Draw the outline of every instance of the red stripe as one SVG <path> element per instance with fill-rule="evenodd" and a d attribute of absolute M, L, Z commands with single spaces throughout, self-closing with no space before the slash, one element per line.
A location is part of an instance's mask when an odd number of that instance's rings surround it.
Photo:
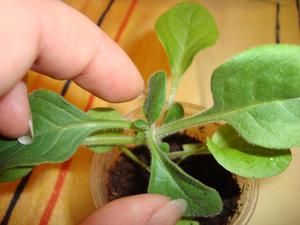
<path fill-rule="evenodd" d="M 61 164 L 60 170 L 53 190 L 52 193 L 41 218 L 40 221 L 39 225 L 48 225 L 48 223 L 51 217 L 54 208 L 56 204 L 62 189 L 66 176 L 71 164 L 72 159 L 69 159 L 69 160 Z M 118 42 L 120 38 L 128 23 L 130 17 L 134 10 L 135 6 L 138 1 L 139 0 L 132 0 L 132 1 L 126 14 L 124 18 L 114 39 L 117 43 Z M 88 102 L 85 108 L 85 112 L 86 111 L 92 107 L 95 96 L 91 95 L 90 94 Z"/>
<path fill-rule="evenodd" d="M 87 111 L 92 107 L 94 100 L 95 96 L 93 95 L 89 95 L 89 98 L 84 110 Z"/>
<path fill-rule="evenodd" d="M 52 214 L 52 212 L 56 204 L 63 186 L 65 178 L 70 167 L 72 158 L 68 160 L 61 164 L 58 177 L 57 178 L 56 183 L 54 187 L 53 191 L 41 218 L 39 225 L 47 225 Z"/>
<path fill-rule="evenodd" d="M 124 19 L 123 20 L 119 29 L 114 39 L 117 42 L 119 42 L 120 38 L 128 23 L 130 17 L 135 8 L 136 4 L 137 4 L 138 0 L 132 0 L 131 5 L 129 7 Z"/>

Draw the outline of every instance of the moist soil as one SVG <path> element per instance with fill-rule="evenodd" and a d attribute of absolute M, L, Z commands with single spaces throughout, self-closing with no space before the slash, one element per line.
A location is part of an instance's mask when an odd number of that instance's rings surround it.
<path fill-rule="evenodd" d="M 233 174 L 221 167 L 211 155 L 199 155 L 186 158 L 186 159 L 179 164 L 181 168 L 190 175 L 207 185 L 216 189 L 219 193 L 223 201 L 223 210 L 219 215 L 207 218 L 199 217 L 194 219 L 199 221 L 201 225 L 226 225 L 228 221 L 235 213 L 238 207 L 238 202 L 241 190 Z M 108 199 L 111 201 L 123 197 L 131 195 L 146 193 L 149 180 L 149 173 L 144 170 L 130 159 L 123 155 L 122 154 L 109 170 L 107 188 L 108 186 Z M 189 143 L 199 143 L 199 141 L 184 134 L 172 134 L 162 141 L 169 143 L 171 151 L 178 151 L 182 150 L 182 145 Z M 133 149 L 134 154 L 149 165 L 151 160 L 149 152 L 146 146 L 139 146 Z"/>

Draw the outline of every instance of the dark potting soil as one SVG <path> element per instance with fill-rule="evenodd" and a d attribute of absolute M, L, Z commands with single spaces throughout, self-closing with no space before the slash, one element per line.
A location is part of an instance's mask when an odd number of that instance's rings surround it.
<path fill-rule="evenodd" d="M 210 155 L 200 155 L 198 156 L 193 156 L 186 159 L 180 163 L 180 167 L 186 172 L 203 183 L 217 190 L 223 200 L 223 210 L 219 215 L 208 218 L 196 218 L 200 223 L 202 225 L 226 225 L 228 221 L 235 213 L 238 207 L 238 201 L 241 191 L 234 176 L 218 164 L 214 158 Z M 113 200 L 119 198 L 131 195 L 146 193 L 149 180 L 149 173 L 144 170 L 130 159 L 123 155 L 121 155 L 109 171 L 108 180 L 108 195 L 109 200 Z M 174 134 L 165 138 L 163 141 L 169 143 L 171 151 L 178 151 L 182 150 L 182 145 L 189 143 L 199 143 L 199 141 L 184 134 Z M 139 146 L 133 149 L 134 153 L 149 166 L 151 160 L 149 152 L 146 146 Z"/>

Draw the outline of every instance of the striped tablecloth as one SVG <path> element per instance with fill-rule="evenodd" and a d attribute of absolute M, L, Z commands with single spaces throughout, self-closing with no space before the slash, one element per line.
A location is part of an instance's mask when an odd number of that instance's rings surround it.
<path fill-rule="evenodd" d="M 279 42 L 299 44 L 299 13 L 297 9 L 297 0 L 285 0 L 281 6 L 274 1 L 246 0 L 198 0 L 212 12 L 216 19 L 220 32 L 220 39 L 214 47 L 205 50 L 197 56 L 183 80 L 178 93 L 179 100 L 202 105 L 207 107 L 212 104 L 209 85 L 210 74 L 215 67 L 226 59 L 247 48 L 262 44 Z M 95 209 L 91 197 L 89 186 L 89 177 L 92 154 L 84 149 L 79 149 L 73 158 L 62 164 L 56 164 L 42 165 L 35 168 L 31 174 L 19 181 L 12 183 L 0 184 L 0 217 L 1 225 L 57 225 L 76 225 Z M 66 0 L 65 2 L 83 13 L 96 23 L 118 43 L 122 46 L 138 67 L 146 80 L 149 75 L 156 70 L 162 69 L 169 71 L 166 56 L 153 31 L 153 26 L 156 19 L 161 13 L 179 1 L 175 0 Z M 260 194 L 257 207 L 250 223 L 254 225 L 300 224 L 300 216 L 299 212 L 300 204 L 300 181 L 299 177 L 300 161 L 300 154 L 295 151 L 293 163 L 287 171 L 278 177 L 261 181 Z M 97 106 L 114 106 L 122 113 L 127 114 L 141 103 L 141 99 L 121 104 L 110 104 L 95 98 L 72 82 L 57 81 L 33 72 L 29 72 L 28 87 L 30 92 L 38 88 L 50 89 L 61 94 L 68 100 L 84 110 Z"/>

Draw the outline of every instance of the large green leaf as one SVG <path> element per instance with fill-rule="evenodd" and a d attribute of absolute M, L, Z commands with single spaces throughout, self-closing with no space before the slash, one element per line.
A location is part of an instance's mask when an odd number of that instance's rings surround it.
<path fill-rule="evenodd" d="M 14 167 L 33 166 L 41 163 L 50 162 L 61 162 L 66 160 L 72 156 L 81 143 L 87 136 L 95 131 L 118 128 L 126 128 L 130 127 L 131 122 L 120 120 L 101 120 L 97 117 L 97 122 L 83 112 L 67 102 L 60 96 L 49 91 L 35 91 L 29 98 L 32 111 L 33 121 L 33 125 L 35 136 L 33 143 L 29 145 L 20 144 L 17 140 L 9 140 L 4 138 L 0 138 L 0 170 L 3 170 Z"/>
<path fill-rule="evenodd" d="M 201 216 L 210 216 L 218 214 L 222 209 L 222 201 L 218 193 L 215 189 L 209 187 L 203 184 L 187 174 L 167 157 L 165 153 L 164 154 L 149 136 L 148 139 L 148 143 L 147 143 L 151 150 L 152 159 L 151 162 L 151 175 L 149 184 L 148 188 L 148 192 L 151 193 L 166 195 L 173 199 L 177 199 L 181 198 L 186 200 L 188 204 L 187 210 L 184 215 L 190 217 Z"/>
<path fill-rule="evenodd" d="M 279 174 L 287 168 L 291 161 L 291 154 L 290 150 L 281 150 L 281 151 L 259 147 L 248 143 L 242 139 L 238 133 L 229 125 L 225 125 L 221 127 L 215 132 L 211 140 L 208 140 L 207 146 L 214 157 L 223 167 L 233 173 L 237 174 L 241 176 L 255 178 L 261 178 L 270 177 Z"/>
<path fill-rule="evenodd" d="M 12 168 L 0 171 L 0 182 L 11 182 L 23 177 L 30 173 L 32 171 L 33 167 L 14 167 L 16 168 Z"/>
<path fill-rule="evenodd" d="M 143 107 L 143 111 L 145 116 L 149 122 L 151 124 L 155 122 L 160 116 L 164 106 L 166 95 L 166 75 L 164 71 L 159 71 L 152 75 L 149 80 L 148 85 L 148 90 L 146 99 Z"/>
<path fill-rule="evenodd" d="M 208 10 L 196 3 L 180 3 L 175 6 L 160 16 L 157 21 L 155 27 L 156 32 L 160 40 L 165 48 L 171 65 L 172 75 L 177 76 L 181 76 L 191 63 L 194 56 L 198 51 L 215 43 L 218 37 L 218 31 L 214 19 Z"/>
<path fill-rule="evenodd" d="M 212 77 L 212 90 L 214 102 L 214 106 L 208 110 L 195 116 L 179 121 L 165 125 L 159 133 L 167 133 L 170 129 L 194 126 L 201 123 L 217 121 L 224 121 L 230 124 L 250 143 L 270 148 L 282 149 L 300 146 L 300 47 L 289 45 L 268 45 L 261 47 L 250 49 L 226 62 L 215 70 Z"/>

